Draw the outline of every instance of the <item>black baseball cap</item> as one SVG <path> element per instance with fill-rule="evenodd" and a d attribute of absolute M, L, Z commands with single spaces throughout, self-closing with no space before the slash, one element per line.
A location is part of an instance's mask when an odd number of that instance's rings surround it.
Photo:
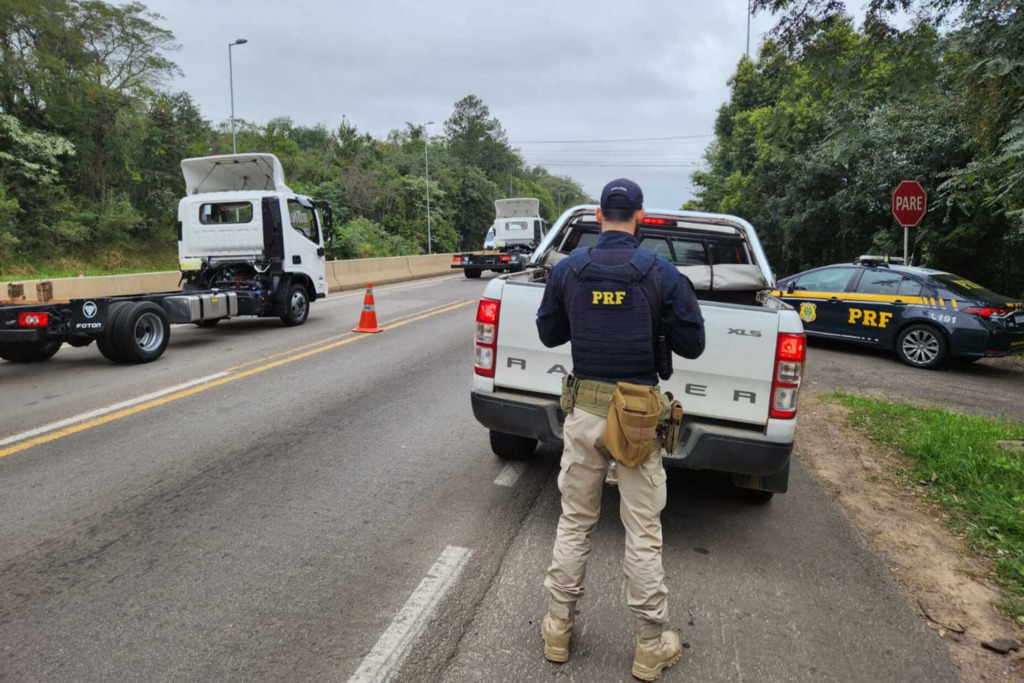
<path fill-rule="evenodd" d="M 600 200 L 601 209 L 620 208 L 638 210 L 643 208 L 643 193 L 640 187 L 634 182 L 625 178 L 621 178 L 609 182 L 603 189 Z"/>

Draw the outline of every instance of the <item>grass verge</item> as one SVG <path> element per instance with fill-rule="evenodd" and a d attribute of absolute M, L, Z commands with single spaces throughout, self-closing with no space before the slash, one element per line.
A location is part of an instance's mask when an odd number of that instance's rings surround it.
<path fill-rule="evenodd" d="M 873 442 L 890 447 L 913 461 L 913 469 L 905 474 L 921 496 L 946 508 L 957 531 L 962 532 L 974 548 L 992 560 L 998 581 L 1007 588 L 1008 598 L 1003 607 L 1012 618 L 1024 617 L 1024 453 L 1007 451 L 997 445 L 998 441 L 1024 439 L 1024 424 L 840 393 L 830 393 L 824 399 L 849 407 L 851 425 L 865 432 Z"/>
<path fill-rule="evenodd" d="M 174 270 L 178 269 L 177 252 L 177 243 L 160 242 L 151 244 L 137 244 L 111 245 L 47 255 L 17 255 L 11 261 L 0 262 L 0 281 L 50 278 L 77 277 L 81 271 L 85 276 L 122 274 Z"/>

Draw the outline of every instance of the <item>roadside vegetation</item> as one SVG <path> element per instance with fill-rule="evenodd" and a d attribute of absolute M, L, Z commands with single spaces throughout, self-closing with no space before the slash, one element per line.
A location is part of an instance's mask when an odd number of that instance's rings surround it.
<path fill-rule="evenodd" d="M 1009 597 L 1003 608 L 1014 618 L 1024 617 L 1024 452 L 1002 449 L 997 442 L 1024 440 L 1024 423 L 1012 422 L 834 392 L 824 397 L 849 408 L 851 424 L 866 433 L 873 442 L 892 449 L 911 460 L 912 468 L 902 474 L 917 493 L 947 510 L 955 530 L 963 534 L 972 546 L 992 561 L 998 581 L 1006 587 Z"/>
<path fill-rule="evenodd" d="M 1024 16 L 1019 3 L 999 0 L 871 0 L 859 26 L 847 12 L 860 7 L 840 0 L 753 0 L 757 11 L 780 11 L 778 24 L 754 59 L 742 59 L 730 81 L 732 97 L 720 108 L 715 127 L 716 138 L 706 150 L 706 168 L 693 175 L 698 194 L 691 207 L 742 215 L 756 226 L 772 265 L 783 275 L 830 263 L 850 261 L 861 253 L 903 254 L 903 232 L 890 215 L 890 195 L 901 179 L 918 178 L 929 193 L 929 211 L 920 228 L 910 233 L 916 262 L 957 273 L 1009 296 L 1024 296 L 1024 273 L 1018 258 L 1024 247 Z"/>
<path fill-rule="evenodd" d="M 152 264 L 147 247 L 174 246 L 177 202 L 185 191 L 179 165 L 181 158 L 232 152 L 229 123 L 208 121 L 187 93 L 172 90 L 173 80 L 181 72 L 170 58 L 178 47 L 173 35 L 143 3 L 111 4 L 97 0 L 0 0 L 0 280 L 93 270 L 114 271 L 175 268 L 176 259 Z M 424 127 L 406 123 L 382 140 L 361 132 L 338 111 L 329 124 L 299 125 L 283 116 L 262 124 L 236 119 L 239 152 L 274 152 L 282 161 L 290 187 L 331 202 L 335 208 L 336 236 L 333 259 L 425 253 L 427 248 L 425 149 Z M 539 197 L 542 215 L 551 221 L 561 209 L 589 199 L 576 182 L 524 164 L 484 102 L 471 95 L 457 102 L 439 134 L 429 140 L 431 223 L 434 251 L 479 248 L 493 217 L 493 200 L 509 196 Z M 121 254 L 112 265 L 103 254 Z"/>

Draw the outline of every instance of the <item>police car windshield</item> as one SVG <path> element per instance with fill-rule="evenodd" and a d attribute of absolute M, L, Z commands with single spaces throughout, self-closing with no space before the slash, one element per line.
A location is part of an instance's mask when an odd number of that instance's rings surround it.
<path fill-rule="evenodd" d="M 932 278 L 948 289 L 957 294 L 965 297 L 987 299 L 1002 299 L 1003 297 L 967 279 L 951 274 L 946 273 L 942 274 L 932 275 Z"/>

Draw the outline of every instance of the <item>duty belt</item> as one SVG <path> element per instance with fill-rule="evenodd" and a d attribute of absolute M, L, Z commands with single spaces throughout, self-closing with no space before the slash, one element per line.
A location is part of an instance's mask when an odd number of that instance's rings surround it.
<path fill-rule="evenodd" d="M 563 378 L 562 395 L 560 404 L 564 412 L 568 414 L 575 406 L 586 412 L 607 418 L 616 384 L 594 380 L 578 379 L 570 375 Z"/>

